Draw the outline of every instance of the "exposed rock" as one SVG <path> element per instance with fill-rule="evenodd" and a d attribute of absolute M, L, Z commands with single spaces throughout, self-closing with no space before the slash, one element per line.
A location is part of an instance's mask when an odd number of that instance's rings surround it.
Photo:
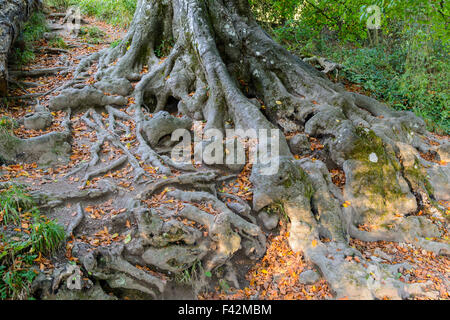
<path fill-rule="evenodd" d="M 392 164 L 386 163 L 369 164 L 362 161 L 349 160 L 344 163 L 343 169 L 346 175 L 346 184 L 344 190 L 344 194 L 345 200 L 350 202 L 355 214 L 355 224 L 380 225 L 394 221 L 395 214 L 406 214 L 414 212 L 417 208 L 416 198 L 410 191 L 408 184 L 402 176 L 400 171 L 396 171 Z"/>

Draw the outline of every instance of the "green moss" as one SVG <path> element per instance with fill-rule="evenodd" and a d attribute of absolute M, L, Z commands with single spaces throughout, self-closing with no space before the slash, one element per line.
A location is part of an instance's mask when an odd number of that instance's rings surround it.
<path fill-rule="evenodd" d="M 381 138 L 376 135 L 373 131 L 358 126 L 356 133 L 359 138 L 355 143 L 354 148 L 347 158 L 358 160 L 362 165 L 355 174 L 355 180 L 359 180 L 359 186 L 363 186 L 364 190 L 354 190 L 356 194 L 363 192 L 370 197 L 371 195 L 376 202 L 377 195 L 388 201 L 392 201 L 404 195 L 398 184 L 396 177 L 400 167 L 396 160 L 394 155 L 388 153 Z M 369 158 L 372 153 L 376 154 L 378 161 L 375 163 L 370 161 Z"/>
<path fill-rule="evenodd" d="M 349 155 L 349 158 L 364 161 L 369 163 L 369 158 L 370 154 L 375 153 L 378 158 L 378 163 L 388 163 L 388 158 L 381 138 L 376 135 L 374 131 L 361 127 L 357 127 L 355 132 L 359 139 L 355 143 L 354 147 L 352 151 Z"/>

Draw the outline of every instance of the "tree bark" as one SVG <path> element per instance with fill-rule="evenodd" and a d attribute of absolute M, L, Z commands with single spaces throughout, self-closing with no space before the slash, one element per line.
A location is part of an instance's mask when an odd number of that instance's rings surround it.
<path fill-rule="evenodd" d="M 144 114 L 144 108 L 154 113 L 165 110 L 172 100 L 176 100 L 179 113 L 193 119 L 206 121 L 205 129 L 214 128 L 223 131 L 230 126 L 236 129 L 279 129 L 279 142 L 279 155 L 274 155 L 280 162 L 280 171 L 270 176 L 261 175 L 262 165 L 254 163 L 250 180 L 253 184 L 253 213 L 277 203 L 290 218 L 290 246 L 295 251 L 301 251 L 320 268 L 337 297 L 366 298 L 403 298 L 423 292 L 419 286 L 409 286 L 395 279 L 395 275 L 382 264 L 365 260 L 360 252 L 348 245 L 349 236 L 371 241 L 383 240 L 415 242 L 439 253 L 448 251 L 448 244 L 425 241 L 427 221 L 413 215 L 418 209 L 417 193 L 433 198 L 433 190 L 424 186 L 430 173 L 417 153 L 431 151 L 443 157 L 428 141 L 437 139 L 427 132 L 423 120 L 408 112 L 397 112 L 371 98 L 348 92 L 340 85 L 331 82 L 321 73 L 273 41 L 254 19 L 246 0 L 173 0 L 169 1 L 139 0 L 132 24 L 121 44 L 114 48 L 101 51 L 80 62 L 73 77 L 82 79 L 93 62 L 97 62 L 96 83 L 92 87 L 65 90 L 50 102 L 51 109 L 105 106 L 110 116 L 110 129 L 114 131 L 114 117 L 130 117 L 125 114 L 114 113 L 109 105 L 123 103 L 119 96 L 133 97 L 135 102 L 132 108 L 140 161 L 156 166 L 163 174 L 170 174 L 171 161 L 161 156 L 151 148 L 143 133 L 150 122 Z M 186 185 L 208 191 L 197 192 L 178 190 L 170 191 L 167 195 L 185 202 L 209 202 L 221 214 L 215 217 L 193 206 L 186 206 L 179 214 L 209 228 L 209 236 L 200 241 L 196 231 L 180 227 L 180 236 L 175 241 L 154 239 L 164 228 L 149 231 L 148 219 L 159 219 L 157 213 L 145 207 L 141 201 L 149 198 L 162 185 L 156 184 L 136 199 L 133 210 L 142 238 L 133 239 L 132 257 L 149 266 L 172 272 L 179 272 L 190 267 L 199 259 L 208 271 L 226 263 L 240 247 L 253 258 L 261 257 L 265 247 L 265 237 L 259 226 L 240 217 L 217 198 L 214 186 L 217 176 L 201 173 L 184 175 L 165 181 L 164 185 Z M 295 160 L 284 135 L 296 131 L 305 133 L 325 144 L 320 160 Z M 98 130 L 99 142 L 93 149 L 93 164 L 98 160 L 96 153 L 105 139 L 116 139 L 104 130 L 101 115 L 92 110 L 82 118 L 92 128 Z M 343 192 L 332 184 L 329 172 L 333 167 L 345 170 L 347 181 Z M 128 151 L 127 155 L 138 176 L 144 174 L 133 154 Z M 364 233 L 357 228 L 364 223 L 384 230 Z M 98 252 L 113 259 L 123 259 L 122 250 L 111 252 Z M 94 273 L 103 274 L 99 266 L 85 264 L 86 268 Z M 358 256 L 361 263 L 348 262 L 347 256 Z M 168 122 L 169 115 L 161 115 L 152 119 Z M 397 214 L 411 216 L 398 221 Z M 386 230 L 385 224 L 394 225 L 394 230 Z M 342 206 L 346 199 L 351 205 Z M 133 88 L 129 82 L 138 82 Z M 170 209 L 164 216 L 171 216 Z"/>
<path fill-rule="evenodd" d="M 13 45 L 21 30 L 23 23 L 26 22 L 36 8 L 41 5 L 41 0 L 0 0 L 0 96 L 5 96 L 7 92 L 8 83 L 8 55 Z"/>

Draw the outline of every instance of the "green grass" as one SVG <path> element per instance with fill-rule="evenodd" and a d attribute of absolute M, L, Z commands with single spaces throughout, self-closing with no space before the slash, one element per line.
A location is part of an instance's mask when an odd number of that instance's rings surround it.
<path fill-rule="evenodd" d="M 0 223 L 4 226 L 1 230 L 0 235 L 0 299 L 22 299 L 29 298 L 29 291 L 31 283 L 38 273 L 34 264 L 36 258 L 42 254 L 49 254 L 57 250 L 63 242 L 65 238 L 64 228 L 41 214 L 34 201 L 23 186 L 13 184 L 0 190 L 0 202 L 1 206 L 0 217 Z"/>
<path fill-rule="evenodd" d="M 0 222 L 4 225 L 11 223 L 17 224 L 20 220 L 20 215 L 23 210 L 27 210 L 31 209 L 33 205 L 33 201 L 29 195 L 25 191 L 22 186 L 13 185 L 7 189 L 0 191 Z"/>
<path fill-rule="evenodd" d="M 204 270 L 201 261 L 197 260 L 190 268 L 183 270 L 185 271 L 180 272 L 175 275 L 175 282 L 185 285 L 194 285 L 195 281 L 199 279 L 199 278 L 204 272 Z"/>
<path fill-rule="evenodd" d="M 55 38 L 50 40 L 48 44 L 50 46 L 48 47 L 63 49 L 67 49 L 68 47 L 68 46 L 62 37 L 57 37 Z"/>
<path fill-rule="evenodd" d="M 52 252 L 58 249 L 61 243 L 65 237 L 64 229 L 58 224 L 51 220 L 41 219 L 44 217 L 40 217 L 40 219 L 36 219 L 36 222 L 32 226 L 32 230 L 30 238 L 32 245 L 32 249 L 37 252 L 41 252 L 47 254 Z"/>

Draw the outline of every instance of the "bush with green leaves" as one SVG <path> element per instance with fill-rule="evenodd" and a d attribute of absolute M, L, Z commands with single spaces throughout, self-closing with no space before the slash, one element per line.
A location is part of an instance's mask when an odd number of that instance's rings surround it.
<path fill-rule="evenodd" d="M 320 55 L 340 63 L 344 66 L 342 77 L 353 83 L 357 83 L 374 97 L 385 102 L 392 107 L 399 110 L 409 110 L 424 118 L 429 130 L 449 134 L 450 124 L 448 103 L 449 99 L 449 41 L 448 24 L 445 19 L 449 14 L 449 8 L 440 1 L 428 2 L 413 0 L 400 1 L 386 0 L 359 0 L 338 2 L 326 0 L 299 1 L 300 12 L 293 19 L 287 20 L 282 24 L 268 29 L 276 39 L 290 50 L 302 56 Z M 367 29 L 366 22 L 375 12 L 367 9 L 376 4 L 380 10 L 381 18 L 377 41 L 374 41 L 373 32 Z"/>

